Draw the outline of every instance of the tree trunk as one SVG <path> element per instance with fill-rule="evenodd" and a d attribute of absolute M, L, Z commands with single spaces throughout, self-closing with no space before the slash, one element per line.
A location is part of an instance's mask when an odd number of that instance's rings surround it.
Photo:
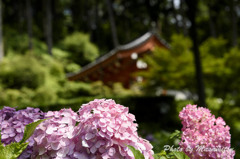
<path fill-rule="evenodd" d="M 109 19 L 111 27 L 112 35 L 114 46 L 115 47 L 117 47 L 119 44 L 117 33 L 115 22 L 113 13 L 112 8 L 112 4 L 110 0 L 106 0 L 107 7 L 108 9 Z"/>
<path fill-rule="evenodd" d="M 178 34 L 180 33 L 179 25 L 179 21 L 177 17 L 177 11 L 174 4 L 174 0 L 171 1 L 172 9 L 173 16 L 175 20 L 175 29 Z"/>
<path fill-rule="evenodd" d="M 237 33 L 238 35 L 237 28 L 237 21 L 235 8 L 235 4 L 234 0 L 231 0 L 230 3 L 231 20 L 232 30 L 232 46 L 237 46 L 237 40 L 238 36 Z"/>
<path fill-rule="evenodd" d="M 211 10 L 209 11 L 210 13 L 209 12 L 210 16 L 209 14 L 209 20 L 210 32 L 211 36 L 215 38 L 217 37 L 215 25 L 213 16 L 211 14 Z"/>
<path fill-rule="evenodd" d="M 46 5 L 46 21 L 45 25 L 46 23 L 45 27 L 46 31 L 45 30 L 46 36 L 46 40 L 47 42 L 48 52 L 51 56 L 52 54 L 52 19 L 51 6 L 51 2 L 53 1 L 49 0 L 47 0 L 45 1 Z"/>
<path fill-rule="evenodd" d="M 33 35 L 32 32 L 32 13 L 31 0 L 26 0 L 26 4 L 27 12 L 26 11 L 27 17 L 27 28 L 28 32 L 29 44 L 29 49 L 31 52 L 33 47 L 32 40 Z"/>
<path fill-rule="evenodd" d="M 184 0 L 180 0 L 180 5 L 179 12 L 182 17 L 182 31 L 184 36 L 187 36 L 188 34 L 188 30 L 186 24 L 186 19 L 185 10 L 183 9 L 184 7 Z"/>
<path fill-rule="evenodd" d="M 199 103 L 201 106 L 206 107 L 205 98 L 205 92 L 203 79 L 202 72 L 200 55 L 198 42 L 197 39 L 197 34 L 196 17 L 196 13 L 198 0 L 186 0 L 186 3 L 188 7 L 188 14 L 187 14 L 191 23 L 190 31 L 190 35 L 193 42 L 193 49 L 195 62 L 195 66 L 197 85 L 198 91 Z"/>
<path fill-rule="evenodd" d="M 210 35 L 215 38 L 217 38 L 217 30 L 216 25 L 217 27 L 216 23 L 218 16 L 219 8 L 218 8 L 216 3 L 219 3 L 216 1 L 207 1 L 206 4 L 208 7 L 209 24 L 210 31 Z"/>
<path fill-rule="evenodd" d="M 1 62 L 4 56 L 3 40 L 2 29 L 2 1 L 0 0 L 0 60 Z"/>

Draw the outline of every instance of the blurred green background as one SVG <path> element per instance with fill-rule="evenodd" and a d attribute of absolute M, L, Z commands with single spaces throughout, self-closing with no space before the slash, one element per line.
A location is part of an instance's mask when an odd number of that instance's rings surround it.
<path fill-rule="evenodd" d="M 65 107 L 70 107 L 77 111 L 81 105 L 96 98 L 113 98 L 118 103 L 129 107 L 130 111 L 135 114 L 139 125 L 139 133 L 151 141 L 156 152 L 163 149 L 163 145 L 176 143 L 177 141 L 168 142 L 168 138 L 175 129 L 181 129 L 181 124 L 178 118 L 179 111 L 187 104 L 202 103 L 198 101 L 199 89 L 199 77 L 203 82 L 206 105 L 216 117 L 221 116 L 231 128 L 232 140 L 232 147 L 237 151 L 236 158 L 240 158 L 240 99 L 240 64 L 239 21 L 240 1 L 236 0 L 209 1 L 205 0 L 200 1 L 194 0 L 137 0 L 133 1 L 117 0 L 103 0 L 99 1 L 93 0 L 47 0 L 43 1 L 31 0 L 18 1 L 10 0 L 1 0 L 0 10 L 1 14 L 0 32 L 0 108 L 7 106 L 15 107 L 22 109 L 28 106 L 38 107 L 45 111 L 52 110 L 58 110 Z M 147 72 L 140 72 L 136 75 L 145 78 L 144 82 L 134 84 L 128 89 L 124 88 L 121 83 L 116 83 L 109 87 L 100 81 L 91 83 L 68 81 L 66 77 L 66 73 L 79 71 L 83 67 L 109 51 L 120 44 L 125 44 L 152 30 L 156 32 L 169 43 L 171 49 L 156 48 L 151 55 L 146 56 L 142 59 L 146 62 L 149 68 Z M 196 76 L 196 58 L 200 63 L 202 76 Z M 163 90 L 172 90 L 165 96 L 161 95 Z M 178 93 L 183 94 L 184 98 L 178 98 Z"/>

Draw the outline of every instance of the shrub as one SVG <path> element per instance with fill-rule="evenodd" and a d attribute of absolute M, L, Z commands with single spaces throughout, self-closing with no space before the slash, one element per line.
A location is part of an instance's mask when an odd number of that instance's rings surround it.
<path fill-rule="evenodd" d="M 31 106 L 52 104 L 56 102 L 58 97 L 58 93 L 61 88 L 62 83 L 66 83 L 65 74 L 62 65 L 57 61 L 47 55 L 35 56 L 28 54 L 25 55 L 9 56 L 4 59 L 4 60 L 0 65 L 1 72 L 0 73 L 0 90 L 1 88 L 0 97 L 0 105 L 26 106 L 26 105 Z"/>
<path fill-rule="evenodd" d="M 41 85 L 45 82 L 45 74 L 44 70 L 37 60 L 36 59 L 31 57 L 31 56 L 26 55 L 24 56 L 20 56 L 12 57 L 11 60 L 9 59 L 4 60 L 0 65 L 0 71 L 1 69 L 0 76 L 0 82 L 4 88 L 20 89 L 21 88 L 26 87 L 30 88 L 35 89 Z"/>
<path fill-rule="evenodd" d="M 61 90 L 60 89 L 59 95 L 61 98 L 68 99 L 75 97 L 86 96 L 88 96 L 92 94 L 91 91 L 92 93 L 91 85 L 86 83 L 81 82 L 77 82 L 69 81 L 67 82 L 65 82 Z"/>
<path fill-rule="evenodd" d="M 83 33 L 77 32 L 74 33 L 66 37 L 62 42 L 60 47 L 61 47 L 66 51 L 70 52 L 71 54 L 71 60 L 83 66 L 90 62 L 94 60 L 99 56 L 99 52 L 97 47 L 92 43 L 90 42 L 89 35 Z"/>

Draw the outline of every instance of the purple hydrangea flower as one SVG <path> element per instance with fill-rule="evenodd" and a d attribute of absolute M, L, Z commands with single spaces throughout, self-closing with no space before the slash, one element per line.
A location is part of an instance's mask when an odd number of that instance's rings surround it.
<path fill-rule="evenodd" d="M 203 158 L 214 159 L 221 158 L 234 159 L 235 151 L 230 148 L 231 144 L 230 145 L 231 136 L 229 131 L 230 127 L 226 125 L 225 121 L 220 117 L 216 119 L 214 115 L 212 115 L 209 109 L 204 108 L 189 104 L 180 112 L 179 116 L 181 120 L 183 125 L 182 132 L 182 138 L 180 144 L 180 146 L 187 155 L 191 158 Z"/>
<path fill-rule="evenodd" d="M 0 128 L 1 126 L 3 121 L 6 120 L 7 120 L 13 116 L 16 111 L 15 108 L 7 107 L 5 106 L 4 108 L 0 110 Z"/>
<path fill-rule="evenodd" d="M 44 113 L 37 108 L 31 108 L 29 107 L 25 109 L 17 111 L 16 110 L 15 108 L 5 107 L 4 108 L 0 110 L 0 124 L 2 139 L 2 143 L 6 145 L 10 144 L 12 142 L 17 142 L 21 141 L 22 137 L 23 137 L 24 129 L 26 125 L 33 122 L 44 118 Z M 19 156 L 19 159 L 24 159 L 29 158 L 31 153 L 32 153 L 32 148 L 34 141 L 32 137 L 31 137 L 26 141 L 29 142 L 28 148 Z"/>

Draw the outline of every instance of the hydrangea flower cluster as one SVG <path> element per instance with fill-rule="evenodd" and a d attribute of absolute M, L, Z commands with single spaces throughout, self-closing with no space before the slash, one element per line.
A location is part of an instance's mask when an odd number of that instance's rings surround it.
<path fill-rule="evenodd" d="M 73 141 L 75 125 L 76 125 L 78 121 L 78 117 L 77 113 L 76 113 L 70 109 L 62 109 L 59 111 L 50 111 L 44 116 L 49 119 L 40 124 L 35 131 L 33 136 L 34 136 L 35 143 L 33 149 L 33 153 L 31 157 L 32 158 L 34 159 L 38 157 L 39 158 L 49 159 L 53 158 L 58 159 L 72 159 L 73 154 L 75 145 L 75 142 Z"/>
<path fill-rule="evenodd" d="M 135 116 L 129 113 L 128 112 L 128 108 L 121 105 L 117 104 L 112 100 L 99 99 L 101 100 L 95 100 L 83 105 L 79 111 L 79 118 L 80 124 L 76 127 L 77 134 L 75 139 L 76 143 L 74 157 L 81 159 L 123 159 L 134 159 L 132 152 L 128 149 L 127 145 L 131 145 L 140 151 L 144 155 L 146 159 L 153 159 L 153 155 L 152 146 L 148 141 L 143 139 L 138 136 L 137 131 L 137 124 L 133 122 L 135 121 Z"/>
<path fill-rule="evenodd" d="M 2 142 L 6 145 L 11 143 L 12 142 L 18 142 L 22 139 L 25 126 L 30 123 L 31 123 L 40 119 L 43 119 L 45 114 L 37 108 L 31 108 L 29 107 L 25 109 L 17 111 L 16 110 L 15 108 L 5 107 L 4 108 L 0 110 L 0 125 L 2 138 Z M 32 147 L 34 143 L 34 141 L 32 137 L 28 139 L 29 144 L 28 147 L 22 154 L 19 158 L 25 159 L 29 157 L 32 152 Z"/>
<path fill-rule="evenodd" d="M 189 104 L 180 112 L 179 116 L 182 122 L 183 127 L 182 130 L 182 138 L 180 144 L 180 146 L 187 155 L 191 158 L 201 158 L 214 159 L 221 158 L 234 159 L 235 151 L 230 148 L 230 144 L 231 136 L 229 131 L 230 127 L 226 125 L 225 121 L 220 117 L 216 119 L 214 115 L 212 115 L 209 109 L 201 107 L 194 105 Z"/>
<path fill-rule="evenodd" d="M 136 117 L 128 112 L 128 108 L 118 104 L 117 104 L 112 100 L 99 99 L 101 100 L 95 100 L 84 105 L 79 109 L 78 114 L 69 109 L 63 109 L 59 111 L 50 111 L 45 114 L 38 109 L 30 108 L 23 110 L 16 111 L 14 108 L 4 107 L 0 112 L 0 127 L 2 131 L 2 142 L 5 144 L 9 144 L 12 142 L 19 142 L 22 138 L 24 129 L 26 125 L 39 119 L 48 118 L 49 119 L 41 123 L 36 129 L 32 137 L 28 140 L 29 146 L 27 150 L 19 157 L 20 159 L 33 158 L 44 158 L 67 159 L 117 159 L 115 158 L 124 159 L 134 159 L 133 153 L 126 145 L 131 145 L 140 151 L 144 155 L 146 159 L 153 159 L 152 145 L 147 141 L 138 136 L 137 131 L 137 124 L 134 122 Z"/>

